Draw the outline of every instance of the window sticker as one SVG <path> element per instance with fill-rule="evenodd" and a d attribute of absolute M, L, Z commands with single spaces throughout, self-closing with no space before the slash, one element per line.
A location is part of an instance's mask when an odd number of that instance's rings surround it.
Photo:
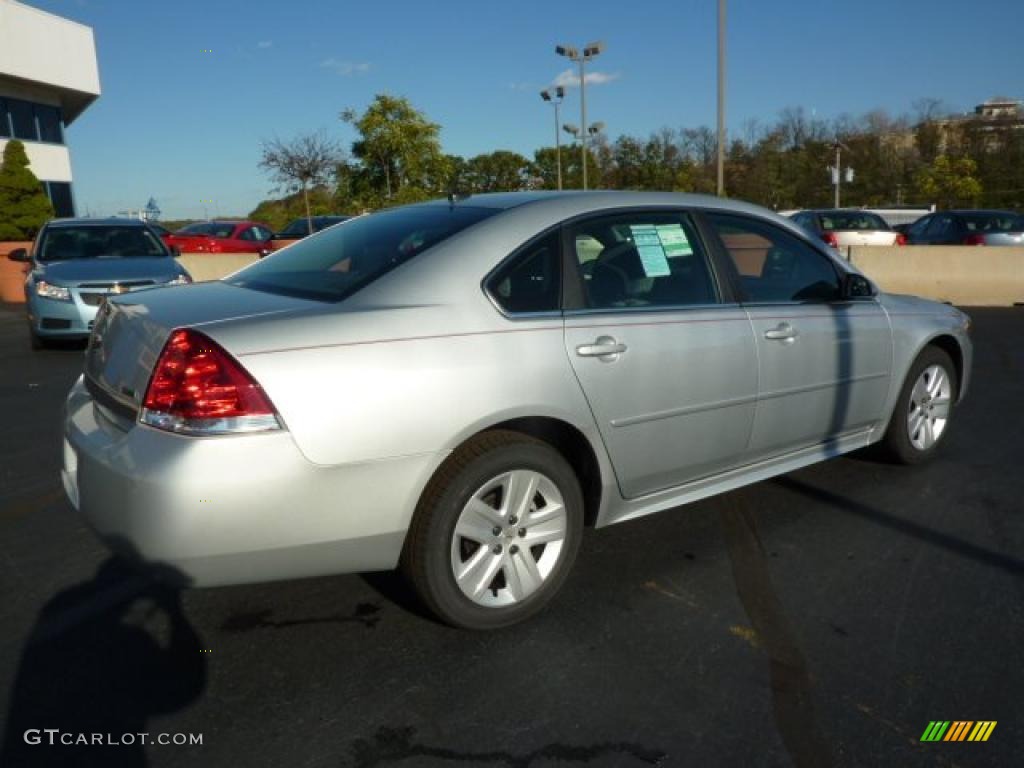
<path fill-rule="evenodd" d="M 633 240 L 642 264 L 646 277 L 654 277 L 667 276 L 671 274 L 666 254 L 656 227 L 652 225 L 631 225 L 630 228 Z"/>
<path fill-rule="evenodd" d="M 691 256 L 693 251 L 685 232 L 680 224 L 659 225 L 656 227 L 657 233 L 665 254 L 669 258 Z"/>

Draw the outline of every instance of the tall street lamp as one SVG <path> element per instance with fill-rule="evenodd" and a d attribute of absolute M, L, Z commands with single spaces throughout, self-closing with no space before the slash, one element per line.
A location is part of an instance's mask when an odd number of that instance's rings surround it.
<path fill-rule="evenodd" d="M 558 45 L 554 51 L 559 55 L 564 56 L 579 64 L 579 71 L 581 98 L 581 126 L 587 126 L 585 92 L 585 63 L 597 57 L 605 49 L 602 41 L 590 43 L 583 47 L 582 52 L 575 47 Z M 579 134 L 581 146 L 582 170 L 582 189 L 587 190 L 587 150 L 586 131 L 582 130 Z"/>
<path fill-rule="evenodd" d="M 726 16 L 726 0 L 718 0 L 718 62 L 717 72 L 718 76 L 717 113 L 717 196 L 724 196 L 724 164 L 725 142 L 725 88 L 726 66 L 725 38 Z"/>
<path fill-rule="evenodd" d="M 565 91 L 563 86 L 542 90 L 540 95 L 544 101 L 553 104 L 555 112 L 556 161 L 557 167 L 557 189 L 562 191 L 562 172 L 560 150 L 560 133 L 559 129 L 560 117 L 560 105 L 564 99 Z"/>

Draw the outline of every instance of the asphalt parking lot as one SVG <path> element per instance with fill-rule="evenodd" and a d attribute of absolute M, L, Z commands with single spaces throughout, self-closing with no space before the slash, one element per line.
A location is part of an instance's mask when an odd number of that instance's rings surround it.
<path fill-rule="evenodd" d="M 1019 764 L 1024 738 L 1024 470 L 1024 309 L 974 310 L 976 352 L 974 385 L 937 460 L 923 468 L 892 467 L 861 456 L 847 457 L 651 518 L 587 533 L 575 571 L 552 607 L 526 625 L 486 635 L 455 631 L 421 616 L 399 579 L 391 575 L 343 576 L 285 583 L 181 592 L 160 586 L 109 558 L 65 500 L 59 483 L 61 402 L 80 369 L 81 346 L 31 353 L 19 307 L 0 306 L 0 718 L 4 726 L 0 765 L 429 766 L 854 766 L 986 766 Z M 26 745 L 28 728 L 80 733 L 202 734 L 202 745 Z M 998 721 L 986 743 L 919 742 L 932 720 Z"/>

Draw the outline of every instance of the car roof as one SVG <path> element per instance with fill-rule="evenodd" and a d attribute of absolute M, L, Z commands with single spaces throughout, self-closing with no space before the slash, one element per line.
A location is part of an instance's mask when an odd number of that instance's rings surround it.
<path fill-rule="evenodd" d="M 979 214 L 986 215 L 1013 216 L 1019 216 L 1020 214 L 1010 210 L 990 209 L 953 209 L 945 211 L 937 211 L 934 213 L 943 213 L 955 215 L 975 215 Z"/>
<path fill-rule="evenodd" d="M 78 218 L 65 218 L 53 219 L 48 222 L 46 226 L 50 228 L 78 227 L 87 226 L 116 226 L 143 227 L 147 226 L 147 222 L 138 219 L 123 217 L 91 218 L 85 217 Z"/>
<path fill-rule="evenodd" d="M 536 191 L 470 194 L 423 202 L 410 207 L 448 205 L 509 210 L 526 206 L 547 206 L 560 207 L 568 203 L 583 210 L 613 208 L 618 206 L 633 207 L 645 205 L 683 207 L 714 208 L 722 211 L 767 213 L 774 214 L 774 211 L 742 201 L 708 195 L 685 193 L 606 190 Z"/>

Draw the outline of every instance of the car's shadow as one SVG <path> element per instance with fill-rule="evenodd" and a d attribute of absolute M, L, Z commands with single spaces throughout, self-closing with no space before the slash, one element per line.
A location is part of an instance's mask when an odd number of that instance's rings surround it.
<path fill-rule="evenodd" d="M 63 766 L 70 765 L 145 766 L 147 745 L 157 734 L 145 737 L 152 717 L 178 711 L 199 697 L 206 687 L 206 660 L 200 639 L 183 612 L 178 588 L 168 585 L 174 582 L 138 571 L 114 557 L 103 562 L 92 579 L 59 592 L 45 605 L 25 643 L 11 697 L 4 739 L 0 747 L 0 766 Z"/>

